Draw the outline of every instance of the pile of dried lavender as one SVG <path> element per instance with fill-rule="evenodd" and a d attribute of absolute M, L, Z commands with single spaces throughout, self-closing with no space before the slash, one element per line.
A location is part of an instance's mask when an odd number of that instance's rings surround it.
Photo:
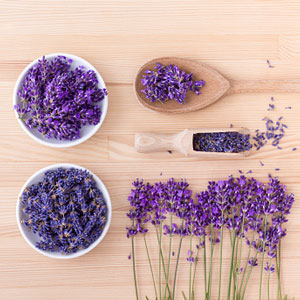
<path fill-rule="evenodd" d="M 87 248 L 101 235 L 107 219 L 107 207 L 102 195 L 91 175 L 86 171 L 73 168 L 68 169 L 58 168 L 58 169 L 46 172 L 42 181 L 27 187 L 23 193 L 21 201 L 26 218 L 21 222 L 42 239 L 36 243 L 36 247 L 43 250 L 55 252 L 58 251 L 64 254 L 74 253 L 81 249 Z"/>
<path fill-rule="evenodd" d="M 78 67 L 74 70 L 71 70 L 72 60 L 62 56 L 58 56 L 52 60 L 48 60 L 44 57 L 28 71 L 18 93 L 20 103 L 14 106 L 20 117 L 30 129 L 35 129 L 48 139 L 53 138 L 63 140 L 73 140 L 79 138 L 81 127 L 87 124 L 94 125 L 100 123 L 101 114 L 101 110 L 98 103 L 104 99 L 107 94 L 106 89 L 99 89 L 96 73 L 92 70 L 87 70 L 82 66 Z"/>
<path fill-rule="evenodd" d="M 250 134 L 244 134 L 237 132 L 220 132 L 198 133 L 193 135 L 193 148 L 195 151 L 214 152 L 219 152 L 238 153 L 248 151 L 253 147 L 250 141 Z"/>
<path fill-rule="evenodd" d="M 145 94 L 146 98 L 151 100 L 151 102 L 159 101 L 163 103 L 167 100 L 174 100 L 181 104 L 186 104 L 186 98 L 188 90 L 195 92 L 198 96 L 200 93 L 200 88 L 204 86 L 205 82 L 203 80 L 197 81 L 193 81 L 193 73 L 187 73 L 179 68 L 178 66 L 172 64 L 165 66 L 157 62 L 156 65 L 155 70 L 146 70 L 141 83 L 146 87 L 141 91 Z"/>
<path fill-rule="evenodd" d="M 204 286 L 201 290 L 204 294 L 203 299 L 209 300 L 214 299 L 212 295 L 213 265 L 216 261 L 214 255 L 218 244 L 219 246 L 219 271 L 218 278 L 219 286 L 218 293 L 219 299 L 222 286 L 222 261 L 224 230 L 228 230 L 230 236 L 232 251 L 230 270 L 227 274 L 228 290 L 227 299 L 244 299 L 248 281 L 254 267 L 260 264 L 260 283 L 258 287 L 259 297 L 255 298 L 262 300 L 262 288 L 263 270 L 265 269 L 268 278 L 276 269 L 278 282 L 278 290 L 282 299 L 280 284 L 280 247 L 282 238 L 287 234 L 284 225 L 291 210 L 294 200 L 294 195 L 286 193 L 286 187 L 276 178 L 269 177 L 269 182 L 265 184 L 254 178 L 247 178 L 243 175 L 237 178 L 230 176 L 228 180 L 212 181 L 208 183 L 207 189 L 196 195 L 197 201 L 193 199 L 189 184 L 184 180 L 176 182 L 173 178 L 166 182 L 159 182 L 152 184 L 138 180 L 133 183 L 133 188 L 128 198 L 130 205 L 130 210 L 127 215 L 130 220 L 131 225 L 127 227 L 127 237 L 131 238 L 132 248 L 132 255 L 128 258 L 132 259 L 136 294 L 136 300 L 139 296 L 135 266 L 134 240 L 137 235 L 141 235 L 144 241 L 153 282 L 154 291 L 156 299 L 175 299 L 175 288 L 183 239 L 188 239 L 189 249 L 186 258 L 190 266 L 188 296 L 183 293 L 184 299 L 194 300 L 195 291 L 195 276 L 197 268 L 200 264 L 200 254 L 203 254 L 202 262 L 205 281 Z M 154 226 L 158 244 L 159 269 L 157 278 L 152 265 L 146 238 L 150 223 Z M 174 277 L 171 282 L 170 268 L 171 257 L 174 250 L 173 239 L 177 235 L 179 239 Z M 169 248 L 167 254 L 163 254 L 162 238 L 163 234 L 169 238 Z M 245 243 L 248 251 L 247 257 L 241 257 Z M 206 254 L 210 251 L 210 257 Z"/>

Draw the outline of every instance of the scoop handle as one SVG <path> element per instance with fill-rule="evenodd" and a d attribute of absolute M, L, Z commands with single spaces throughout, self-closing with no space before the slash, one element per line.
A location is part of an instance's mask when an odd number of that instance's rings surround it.
<path fill-rule="evenodd" d="M 150 132 L 139 132 L 141 133 L 136 133 L 135 138 L 135 148 L 137 152 L 143 153 L 158 152 L 171 150 L 180 151 L 180 147 L 176 144 L 176 140 L 177 134 L 166 134 Z"/>
<path fill-rule="evenodd" d="M 263 93 L 267 92 L 280 93 L 300 93 L 300 79 L 291 79 L 289 80 L 243 80 L 235 80 L 231 81 L 231 87 L 228 92 L 228 94 L 243 93 Z"/>

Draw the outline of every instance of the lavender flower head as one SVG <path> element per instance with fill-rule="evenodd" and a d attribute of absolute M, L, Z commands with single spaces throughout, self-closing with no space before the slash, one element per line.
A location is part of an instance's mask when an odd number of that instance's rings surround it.
<path fill-rule="evenodd" d="M 72 60 L 62 56 L 57 56 L 52 60 L 48 60 L 44 57 L 37 62 L 27 73 L 21 87 L 18 92 L 19 103 L 13 107 L 29 129 L 35 129 L 48 139 L 73 140 L 79 138 L 82 127 L 88 124 L 94 125 L 99 124 L 102 112 L 99 104 L 107 94 L 107 90 L 98 88 L 98 80 L 95 71 L 91 70 L 85 70 L 83 65 L 71 70 Z"/>
<path fill-rule="evenodd" d="M 102 233 L 107 220 L 107 206 L 100 191 L 90 173 L 79 169 L 72 168 L 68 169 L 59 168 L 52 171 L 47 171 L 41 181 L 26 188 L 22 196 L 21 202 L 24 214 L 23 224 L 40 237 L 40 241 L 36 243 L 36 247 L 42 250 L 54 252 L 60 252 L 64 254 L 74 253 L 81 249 L 89 247 Z"/>
<path fill-rule="evenodd" d="M 192 91 L 199 95 L 201 87 L 203 87 L 205 83 L 203 80 L 197 81 L 193 81 L 193 73 L 187 73 L 179 68 L 177 65 L 172 65 L 172 64 L 165 66 L 157 62 L 156 65 L 155 70 L 146 70 L 144 76 L 143 74 L 142 83 L 145 87 L 142 91 L 145 95 L 148 100 L 149 98 L 151 102 L 159 101 L 163 103 L 168 100 L 174 100 L 181 104 L 186 104 L 187 91 Z"/>

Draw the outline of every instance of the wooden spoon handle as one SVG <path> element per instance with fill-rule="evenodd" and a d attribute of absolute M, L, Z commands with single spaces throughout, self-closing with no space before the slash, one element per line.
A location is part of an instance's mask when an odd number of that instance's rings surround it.
<path fill-rule="evenodd" d="M 135 136 L 135 148 L 137 152 L 145 153 L 154 152 L 173 150 L 178 150 L 178 149 L 175 143 L 176 135 L 177 134 L 161 134 L 150 132 L 140 132 L 142 133 L 137 133 Z"/>
<path fill-rule="evenodd" d="M 228 92 L 228 94 L 239 93 L 262 93 L 267 92 L 282 93 L 280 92 L 289 93 L 300 93 L 300 79 L 291 79 L 289 80 L 257 80 L 249 81 L 251 80 L 239 81 L 231 81 L 231 87 Z"/>

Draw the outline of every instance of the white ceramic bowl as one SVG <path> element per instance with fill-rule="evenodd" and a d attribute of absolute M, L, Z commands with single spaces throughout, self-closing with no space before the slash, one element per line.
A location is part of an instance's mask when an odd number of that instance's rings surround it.
<path fill-rule="evenodd" d="M 70 141 L 66 140 L 48 139 L 46 138 L 35 129 L 32 130 L 28 128 L 24 122 L 18 116 L 18 114 L 15 110 L 15 114 L 19 123 L 23 129 L 31 138 L 40 143 L 44 145 L 58 148 L 62 148 L 74 146 L 79 144 L 85 141 L 95 134 L 102 124 L 105 118 L 107 112 L 108 106 L 108 98 L 106 95 L 105 98 L 97 104 L 100 106 L 102 113 L 100 121 L 97 125 L 86 125 L 81 128 L 80 133 L 80 138 Z M 96 73 L 98 81 L 98 87 L 102 89 L 106 87 L 104 82 L 100 74 L 90 63 L 83 59 L 77 56 L 71 54 L 61 53 L 55 53 L 44 56 L 47 60 L 51 60 L 60 55 L 65 56 L 73 60 L 71 67 L 72 70 L 79 66 L 83 66 L 86 67 L 86 70 L 94 70 Z M 25 76 L 29 69 L 35 65 L 42 56 L 28 65 L 22 72 L 18 78 L 15 85 L 13 95 L 13 104 L 15 105 L 19 103 L 19 98 L 17 93 L 21 86 L 24 80 Z"/>
<path fill-rule="evenodd" d="M 49 257 L 59 259 L 69 259 L 78 257 L 83 255 L 87 253 L 97 246 L 102 240 L 105 236 L 108 230 L 110 225 L 112 212 L 110 196 L 105 186 L 101 180 L 93 173 L 85 168 L 78 165 L 72 164 L 55 164 L 42 169 L 37 172 L 30 177 L 24 185 L 21 190 L 17 201 L 16 212 L 17 223 L 20 231 L 23 237 L 26 241 L 33 249 L 42 254 Z M 31 232 L 21 221 L 26 216 L 23 211 L 23 207 L 20 200 L 22 195 L 25 188 L 42 180 L 46 171 L 50 170 L 54 170 L 60 167 L 65 168 L 76 168 L 88 171 L 93 177 L 98 187 L 101 191 L 104 199 L 106 203 L 108 212 L 107 215 L 107 221 L 104 228 L 102 233 L 97 240 L 94 241 L 88 248 L 80 250 L 74 253 L 68 254 L 61 254 L 60 252 L 56 252 L 46 251 L 38 249 L 35 245 L 36 242 L 42 240 L 38 235 Z"/>

